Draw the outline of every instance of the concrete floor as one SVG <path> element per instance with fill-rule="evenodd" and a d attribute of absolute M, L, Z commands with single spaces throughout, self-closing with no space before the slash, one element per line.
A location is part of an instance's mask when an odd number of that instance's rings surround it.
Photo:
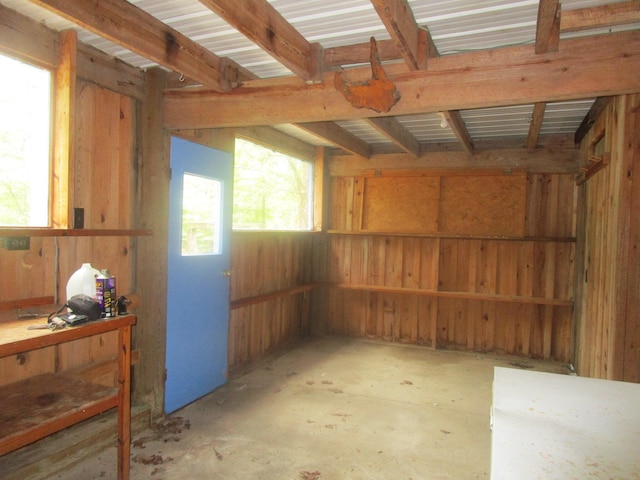
<path fill-rule="evenodd" d="M 165 424 L 137 436 L 133 444 L 131 479 L 185 480 L 250 479 L 368 479 L 488 479 L 490 474 L 490 443 L 489 416 L 494 365 L 566 373 L 562 365 L 519 359 L 432 350 L 420 347 L 394 345 L 335 338 L 311 339 L 293 350 L 264 362 L 251 371 L 169 417 Z M 63 480 L 115 479 L 115 447 L 53 478 Z"/>

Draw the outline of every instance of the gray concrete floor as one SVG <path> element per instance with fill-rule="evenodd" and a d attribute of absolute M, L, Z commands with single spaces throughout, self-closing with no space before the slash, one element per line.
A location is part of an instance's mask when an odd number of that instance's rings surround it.
<path fill-rule="evenodd" d="M 136 437 L 133 445 L 131 479 L 185 480 L 250 479 L 363 479 L 487 479 L 490 473 L 490 442 L 489 417 L 494 366 L 525 368 L 566 373 L 562 365 L 531 360 L 432 350 L 426 348 L 334 338 L 318 338 L 307 341 L 295 349 L 263 362 L 253 370 L 167 418 L 165 423 Z M 115 479 L 116 448 L 110 448 L 97 457 L 54 477 L 61 480 Z"/>

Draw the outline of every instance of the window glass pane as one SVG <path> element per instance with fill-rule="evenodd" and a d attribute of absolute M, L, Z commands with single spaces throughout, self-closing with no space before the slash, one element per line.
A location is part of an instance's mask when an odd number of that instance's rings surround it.
<path fill-rule="evenodd" d="M 300 160 L 241 139 L 236 139 L 234 167 L 234 190 L 233 229 L 270 230 L 311 230 L 312 222 L 312 203 L 313 167 L 310 162 Z"/>
<path fill-rule="evenodd" d="M 182 225 L 182 256 L 197 255 L 220 254 L 221 197 L 222 193 L 222 185 L 220 181 L 213 179 L 201 177 L 195 175 L 185 174 L 183 180 Z"/>
<path fill-rule="evenodd" d="M 51 91 L 51 72 L 0 55 L 0 225 L 9 226 L 49 226 L 50 149 Z"/>

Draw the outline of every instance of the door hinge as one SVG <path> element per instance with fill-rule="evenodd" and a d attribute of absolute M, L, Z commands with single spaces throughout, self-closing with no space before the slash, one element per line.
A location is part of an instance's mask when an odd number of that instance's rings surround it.
<path fill-rule="evenodd" d="M 166 383 L 168 375 L 168 372 L 166 368 L 164 370 L 164 382 Z"/>

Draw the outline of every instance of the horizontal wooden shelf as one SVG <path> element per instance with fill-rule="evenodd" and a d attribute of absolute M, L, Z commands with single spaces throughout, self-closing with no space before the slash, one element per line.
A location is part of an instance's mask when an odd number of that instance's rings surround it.
<path fill-rule="evenodd" d="M 537 297 L 529 297 L 512 295 L 490 294 L 470 292 L 445 291 L 397 287 L 392 287 L 373 285 L 357 284 L 335 283 L 327 283 L 323 285 L 337 288 L 353 290 L 400 294 L 406 294 L 439 297 L 502 302 L 532 304 L 558 306 L 573 306 L 573 300 L 568 300 Z"/>
<path fill-rule="evenodd" d="M 0 357 L 7 356 L 79 339 L 108 332 L 122 327 L 134 325 L 136 321 L 136 316 L 128 314 L 112 318 L 99 319 L 73 327 L 68 327 L 61 330 L 53 331 L 47 329 L 29 330 L 28 326 L 46 323 L 46 318 L 37 318 L 25 320 L 14 320 L 0 323 Z"/>
<path fill-rule="evenodd" d="M 4 227 L 0 229 L 0 237 L 13 237 L 18 236 L 27 237 L 73 236 L 73 237 L 96 236 L 149 236 L 153 234 L 152 230 L 144 229 L 68 229 L 46 228 Z"/>
<path fill-rule="evenodd" d="M 309 291 L 316 287 L 318 285 L 314 283 L 315 284 L 309 284 L 301 285 L 285 289 L 275 291 L 264 294 L 234 300 L 230 302 L 230 309 L 234 309 L 256 304 L 275 299 Z"/>
<path fill-rule="evenodd" d="M 61 374 L 45 374 L 0 387 L 0 456 L 97 414 L 118 406 L 118 393 L 117 389 L 91 383 Z"/>
<path fill-rule="evenodd" d="M 389 232 L 359 231 L 327 230 L 326 234 L 335 235 L 375 236 L 404 237 L 415 237 L 424 238 L 447 239 L 474 240 L 518 241 L 537 242 L 576 243 L 576 237 L 543 237 L 521 236 L 499 236 L 477 235 L 436 234 L 424 233 Z"/>

